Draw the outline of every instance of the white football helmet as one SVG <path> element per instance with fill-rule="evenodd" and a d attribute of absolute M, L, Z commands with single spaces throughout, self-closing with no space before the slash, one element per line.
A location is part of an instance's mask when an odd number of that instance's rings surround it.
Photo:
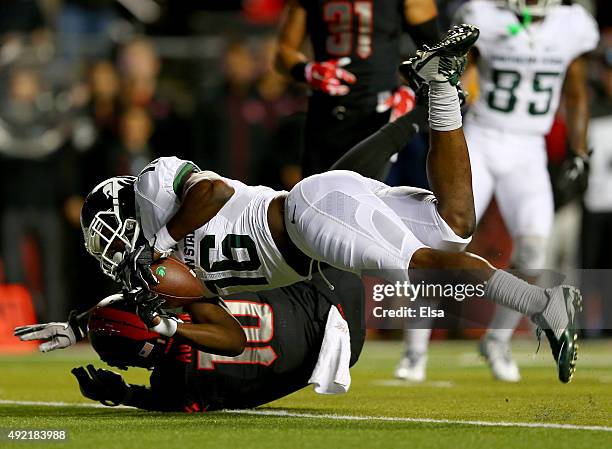
<path fill-rule="evenodd" d="M 563 0 L 506 0 L 509 8 L 517 14 L 522 15 L 524 14 L 525 10 L 528 10 L 531 15 L 537 17 L 541 17 L 546 15 L 548 9 L 561 4 Z"/>

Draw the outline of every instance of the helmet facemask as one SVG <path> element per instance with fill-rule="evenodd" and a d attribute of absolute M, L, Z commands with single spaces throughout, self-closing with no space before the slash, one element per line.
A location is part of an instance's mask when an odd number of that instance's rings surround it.
<path fill-rule="evenodd" d="M 99 262 L 103 273 L 116 280 L 116 268 L 121 261 L 125 250 L 131 251 L 135 248 L 137 240 L 140 234 L 140 225 L 135 218 L 128 218 L 122 221 L 118 212 L 109 210 L 97 212 L 88 228 L 83 227 L 83 233 L 87 252 L 96 258 Z"/>
<path fill-rule="evenodd" d="M 527 12 L 534 17 L 542 17 L 546 15 L 548 9 L 552 7 L 556 6 L 562 3 L 561 0 L 534 0 L 532 3 L 527 0 L 507 0 L 508 7 L 514 12 L 519 15 L 523 15 Z"/>

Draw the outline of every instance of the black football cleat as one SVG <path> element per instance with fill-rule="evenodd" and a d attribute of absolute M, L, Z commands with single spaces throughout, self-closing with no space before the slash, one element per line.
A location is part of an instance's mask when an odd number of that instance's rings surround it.
<path fill-rule="evenodd" d="M 460 78 L 467 62 L 466 54 L 479 37 L 479 29 L 473 26 L 464 24 L 452 27 L 440 42 L 432 47 L 424 46 L 422 50 L 417 50 L 416 55 L 398 66 L 400 74 L 404 80 L 417 94 L 417 99 L 424 100 L 427 96 L 429 82 L 448 82 L 452 85 L 457 87 L 460 98 L 463 104 L 466 96 L 460 85 Z"/>
<path fill-rule="evenodd" d="M 576 287 L 564 285 L 545 290 L 549 298 L 549 302 L 543 312 L 533 316 L 533 320 L 538 326 L 538 338 L 543 330 L 548 339 L 551 347 L 553 357 L 557 365 L 559 380 L 564 383 L 570 382 L 575 372 L 576 367 L 578 347 L 577 340 L 578 336 L 575 326 L 575 320 L 576 312 L 582 310 L 582 297 L 580 292 Z M 563 327 L 555 329 L 551 322 L 564 322 Z"/>

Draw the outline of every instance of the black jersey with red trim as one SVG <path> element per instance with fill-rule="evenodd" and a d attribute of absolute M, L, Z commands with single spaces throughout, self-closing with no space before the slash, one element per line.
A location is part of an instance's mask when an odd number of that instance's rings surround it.
<path fill-rule="evenodd" d="M 352 274 L 329 268 L 324 272 L 336 288 L 332 292 L 318 273 L 311 281 L 301 282 L 288 287 L 255 293 L 234 294 L 225 298 L 227 306 L 240 321 L 247 335 L 247 347 L 241 355 L 233 358 L 213 355 L 198 351 L 186 345 L 174 345 L 165 362 L 155 367 L 151 377 L 151 391 L 158 400 L 168 402 L 158 409 L 194 411 L 215 410 L 226 408 L 252 408 L 287 395 L 306 386 L 316 363 L 324 334 L 328 313 L 333 303 L 346 318 L 351 332 L 351 367 L 357 360 L 363 346 L 365 331 L 362 324 L 364 294 L 361 280 Z"/>
<path fill-rule="evenodd" d="M 397 67 L 400 60 L 400 38 L 404 25 L 404 0 L 299 0 L 301 6 L 307 11 L 307 31 L 311 40 L 316 61 L 323 61 L 345 57 L 351 57 L 351 63 L 345 68 L 357 76 L 357 83 L 351 87 L 351 91 L 345 101 L 351 99 L 355 100 L 382 92 L 396 89 L 398 84 Z"/>

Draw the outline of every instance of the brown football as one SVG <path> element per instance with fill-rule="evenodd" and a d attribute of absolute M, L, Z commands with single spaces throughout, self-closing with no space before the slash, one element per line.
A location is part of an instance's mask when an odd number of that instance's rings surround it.
<path fill-rule="evenodd" d="M 151 265 L 151 271 L 160 283 L 149 288 L 166 301 L 162 307 L 169 308 L 181 307 L 199 300 L 204 296 L 205 292 L 203 284 L 196 276 L 193 270 L 179 260 L 172 258 L 165 258 L 158 261 Z"/>

